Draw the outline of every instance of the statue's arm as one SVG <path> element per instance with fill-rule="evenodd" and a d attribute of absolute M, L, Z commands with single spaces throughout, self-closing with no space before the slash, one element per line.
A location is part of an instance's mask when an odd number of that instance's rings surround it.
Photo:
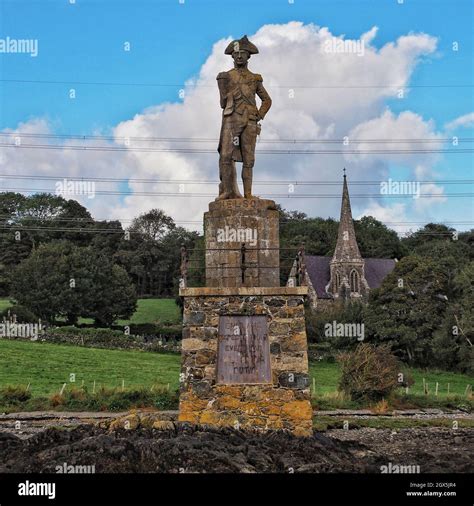
<path fill-rule="evenodd" d="M 220 72 L 216 78 L 217 80 L 220 96 L 220 104 L 222 109 L 225 109 L 226 105 L 227 95 L 227 81 L 228 77 L 227 72 Z"/>
<path fill-rule="evenodd" d="M 256 92 L 262 103 L 258 112 L 259 119 L 263 119 L 272 105 L 272 101 L 271 98 L 266 90 L 263 85 L 263 80 L 260 75 L 257 81 L 257 87 Z"/>

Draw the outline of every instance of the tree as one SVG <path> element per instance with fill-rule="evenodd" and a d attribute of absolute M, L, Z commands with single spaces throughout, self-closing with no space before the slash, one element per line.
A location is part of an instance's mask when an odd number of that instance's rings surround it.
<path fill-rule="evenodd" d="M 176 227 L 172 219 L 164 214 L 161 210 L 154 209 L 135 219 L 127 231 L 130 235 L 130 241 L 122 240 L 119 248 L 114 257 L 119 265 L 123 266 L 134 281 L 138 294 L 143 295 L 154 295 L 165 296 L 176 295 L 178 288 L 178 282 L 180 275 L 179 268 L 181 260 L 180 255 L 180 249 L 183 244 L 190 249 L 199 236 L 196 232 L 190 232 L 181 227 Z"/>
<path fill-rule="evenodd" d="M 468 373 L 474 373 L 474 314 L 473 310 L 474 304 L 474 261 L 470 261 L 454 278 L 454 301 L 450 306 L 445 320 L 442 327 L 435 337 L 434 348 L 440 359 L 440 365 L 448 365 L 450 369 L 457 370 Z"/>
<path fill-rule="evenodd" d="M 136 298 L 131 282 L 123 269 L 115 265 L 109 257 L 100 254 L 91 247 L 78 247 L 67 241 L 61 241 L 39 246 L 32 254 L 17 267 L 12 278 L 12 294 L 17 301 L 45 320 L 52 322 L 59 316 L 65 317 L 70 324 L 76 323 L 79 316 L 94 317 L 97 323 L 111 323 L 118 317 L 129 318 L 135 309 Z"/>
<path fill-rule="evenodd" d="M 143 236 L 143 238 L 153 241 L 158 241 L 168 232 L 175 228 L 175 225 L 173 219 L 165 214 L 162 210 L 156 209 L 151 209 L 151 210 L 135 218 L 129 228 L 129 232 L 139 234 Z"/>
<path fill-rule="evenodd" d="M 380 221 L 370 216 L 365 216 L 358 220 L 354 221 L 356 235 L 358 244 L 361 254 L 364 258 L 395 258 L 400 259 L 405 256 L 408 252 L 407 248 L 402 244 L 396 232 L 390 229 Z"/>
<path fill-rule="evenodd" d="M 130 318 L 135 311 L 137 299 L 135 289 L 125 270 L 121 267 L 113 263 L 107 256 L 98 254 L 95 257 L 90 270 L 92 271 L 94 282 L 90 291 L 87 296 L 86 309 L 83 315 L 94 319 L 96 326 L 110 326 L 119 318 L 126 319 Z"/>
<path fill-rule="evenodd" d="M 443 224 L 429 223 L 422 228 L 402 239 L 402 243 L 407 247 L 410 252 L 414 252 L 415 248 L 428 242 L 449 241 L 454 237 L 455 229 L 447 226 Z"/>
<path fill-rule="evenodd" d="M 380 343 L 388 343 L 399 358 L 414 365 L 427 366 L 433 362 L 431 342 L 434 331 L 441 325 L 447 306 L 448 278 L 441 266 L 431 259 L 414 256 L 408 256 L 399 261 L 394 270 L 384 280 L 380 288 L 371 291 L 369 298 L 369 303 L 364 313 L 364 319 L 369 338 Z"/>
<path fill-rule="evenodd" d="M 9 192 L 0 195 L 0 254 L 0 265 L 7 271 L 12 271 L 20 262 L 28 257 L 33 249 L 39 245 L 59 240 L 69 240 L 79 245 L 88 245 L 91 239 L 91 234 L 83 232 L 69 232 L 68 229 L 89 228 L 93 222 L 91 215 L 82 205 L 73 200 L 66 200 L 60 196 L 43 193 L 26 196 L 20 194 Z M 6 279 L 3 283 L 3 295 L 9 294 L 9 283 Z"/>
<path fill-rule="evenodd" d="M 339 222 L 332 219 L 314 218 L 308 218 L 306 214 L 295 211 L 288 211 L 280 209 L 280 242 L 281 248 L 291 248 L 296 249 L 304 242 L 306 254 L 311 255 L 332 256 L 336 244 Z M 390 229 L 373 217 L 366 216 L 354 221 L 357 240 L 361 254 L 365 258 L 401 258 L 407 254 L 408 250 L 401 242 L 396 232 Z"/>

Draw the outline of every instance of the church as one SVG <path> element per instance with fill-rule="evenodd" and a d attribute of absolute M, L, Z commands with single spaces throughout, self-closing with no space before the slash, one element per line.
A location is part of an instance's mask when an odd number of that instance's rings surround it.
<path fill-rule="evenodd" d="M 384 279 L 394 268 L 397 260 L 381 258 L 362 258 L 358 247 L 352 215 L 347 179 L 344 173 L 340 220 L 337 241 L 333 257 L 305 255 L 305 282 L 308 287 L 308 300 L 312 309 L 322 309 L 339 301 L 358 300 L 366 302 L 370 290 L 379 287 Z M 289 284 L 296 284 L 296 264 L 290 273 Z"/>

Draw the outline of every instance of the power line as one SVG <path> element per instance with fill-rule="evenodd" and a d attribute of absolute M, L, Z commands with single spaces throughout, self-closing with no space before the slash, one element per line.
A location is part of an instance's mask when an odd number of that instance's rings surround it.
<path fill-rule="evenodd" d="M 174 192 L 150 192 L 103 190 L 97 190 L 93 193 L 101 195 L 115 195 L 138 196 L 169 196 L 192 197 L 215 197 L 214 193 L 196 193 Z M 284 194 L 278 194 L 274 193 L 261 195 L 264 197 L 293 198 L 341 198 L 341 194 L 298 194 L 289 192 Z M 457 193 L 435 194 L 420 194 L 416 198 L 433 198 L 456 197 L 473 197 L 474 193 Z M 15 188 L 3 188 L 0 193 L 4 193 L 10 191 L 16 191 L 28 193 L 50 193 L 52 189 L 37 189 Z M 351 198 L 370 198 L 381 197 L 380 193 L 376 194 L 351 194 Z M 413 194 L 396 195 L 392 194 L 382 195 L 385 198 L 409 198 L 413 199 Z M 76 196 L 88 196 L 86 195 L 73 195 Z"/>
<path fill-rule="evenodd" d="M 48 227 L 27 227 L 21 226 L 17 227 L 7 226 L 0 226 L 0 231 L 3 230 L 7 232 L 16 232 L 20 231 L 31 232 L 51 232 L 76 233 L 122 234 L 128 232 L 134 235 L 141 235 L 141 232 L 129 232 L 128 230 L 120 229 L 100 229 L 86 228 Z M 418 235 L 437 236 L 452 236 L 452 232 L 410 232 Z M 401 227 L 405 225 L 397 225 Z"/>
<path fill-rule="evenodd" d="M 65 217 L 58 216 L 45 218 L 27 215 L 13 216 L 9 214 L 0 215 L 0 219 L 7 219 L 32 220 L 44 222 L 69 222 L 97 224 L 104 221 L 111 222 L 119 221 L 125 223 L 134 221 L 134 219 L 110 218 L 97 218 Z M 392 222 L 384 221 L 383 223 L 390 225 L 397 225 L 401 226 L 412 225 L 426 225 L 427 221 L 404 221 Z M 280 221 L 280 225 L 292 224 L 295 222 L 300 222 L 304 223 L 317 218 L 308 217 L 306 218 L 291 218 L 286 221 Z M 474 224 L 474 220 L 466 221 L 453 221 L 441 220 L 436 223 L 445 225 L 452 224 L 465 225 Z M 174 224 L 202 224 L 203 220 L 174 220 Z M 21 222 L 14 222 L 11 226 L 17 224 L 21 225 Z"/>
<path fill-rule="evenodd" d="M 136 147 L 107 146 L 65 145 L 43 144 L 7 144 L 1 143 L 0 147 L 8 148 L 21 149 L 71 150 L 82 151 L 125 152 L 169 152 L 186 153 L 203 154 L 216 153 L 216 149 L 176 148 Z M 342 150 L 293 150 L 289 149 L 285 150 L 257 149 L 256 152 L 260 154 L 266 154 L 293 155 L 298 154 L 302 155 L 319 154 L 334 154 L 338 155 L 343 154 L 428 154 L 441 153 L 450 154 L 473 153 L 474 149 L 464 148 L 459 149 L 378 149 L 368 150 L 364 149 L 356 150 L 352 149 Z"/>
<path fill-rule="evenodd" d="M 38 180 L 50 180 L 58 182 L 66 181 L 73 182 L 82 182 L 87 181 L 96 182 L 119 183 L 145 183 L 168 184 L 219 184 L 219 180 L 201 180 L 179 179 L 132 178 L 94 177 L 88 177 L 74 176 L 70 178 L 64 175 L 59 176 L 45 175 L 0 174 L 0 178 L 11 179 Z M 328 186 L 332 185 L 341 186 L 342 180 L 323 180 L 319 181 L 305 180 L 294 180 L 255 180 L 252 184 L 259 185 L 281 185 L 286 186 L 292 184 L 296 186 Z M 443 180 L 427 180 L 411 181 L 411 183 L 428 184 L 470 184 L 474 183 L 474 179 L 447 179 Z M 374 185 L 379 185 L 382 183 L 387 183 L 388 180 L 351 180 L 349 185 L 361 185 L 365 186 Z M 399 180 L 391 180 L 395 183 Z"/>
<path fill-rule="evenodd" d="M 33 133 L 11 132 L 0 132 L 0 136 L 5 137 L 29 138 L 40 139 L 65 139 L 88 140 L 104 140 L 130 142 L 145 142 L 149 141 L 172 142 L 188 142 L 205 143 L 209 142 L 218 143 L 218 138 L 184 137 L 177 137 L 129 136 L 84 135 L 76 134 L 47 134 Z M 324 139 L 269 139 L 259 138 L 259 143 L 317 143 L 321 144 L 366 143 L 437 143 L 453 142 L 453 138 L 397 138 L 387 139 L 353 138 L 348 137 L 344 138 Z M 456 137 L 457 143 L 468 142 L 473 142 L 474 138 L 470 137 Z"/>
<path fill-rule="evenodd" d="M 29 84 L 50 84 L 73 85 L 127 86 L 146 87 L 154 87 L 189 88 L 210 88 L 217 89 L 217 84 L 190 83 L 145 83 L 123 82 L 97 81 L 50 80 L 16 79 L 0 79 L 0 82 L 8 83 Z M 286 89 L 390 89 L 433 88 L 473 88 L 474 84 L 423 84 L 413 85 L 403 84 L 381 85 L 348 85 L 332 84 L 310 85 L 279 85 L 266 82 L 265 86 L 269 88 Z"/>

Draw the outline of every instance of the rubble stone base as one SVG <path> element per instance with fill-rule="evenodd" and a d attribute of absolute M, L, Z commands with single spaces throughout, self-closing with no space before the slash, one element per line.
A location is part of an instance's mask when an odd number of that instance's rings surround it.
<path fill-rule="evenodd" d="M 232 426 L 237 428 L 286 429 L 297 435 L 308 436 L 312 434 L 312 411 L 310 400 L 307 347 L 304 313 L 304 297 L 308 291 L 305 287 L 214 288 L 184 288 L 179 293 L 184 299 L 184 323 L 182 349 L 181 391 L 180 398 L 179 421 L 217 426 Z M 224 316 L 266 315 L 271 369 L 271 383 L 249 384 L 242 383 L 222 384 L 217 381 L 219 330 L 219 317 Z"/>

